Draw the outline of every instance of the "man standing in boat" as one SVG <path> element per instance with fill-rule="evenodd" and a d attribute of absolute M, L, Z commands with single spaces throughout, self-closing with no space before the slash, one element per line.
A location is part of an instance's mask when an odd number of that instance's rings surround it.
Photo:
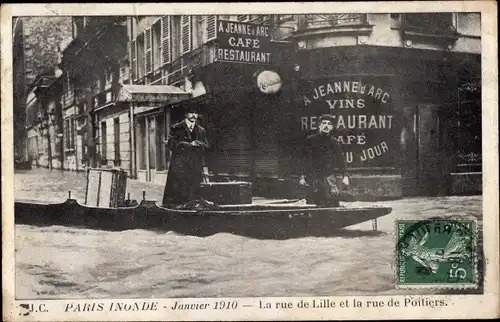
<path fill-rule="evenodd" d="M 182 121 L 171 126 L 167 142 L 167 146 L 172 152 L 163 199 L 163 206 L 168 207 L 174 207 L 195 199 L 199 197 L 199 191 L 203 176 L 203 171 L 205 159 L 205 153 L 209 147 L 206 132 L 204 128 L 197 124 L 198 115 L 198 111 L 197 107 L 193 105 L 185 106 L 185 119 Z"/>
<path fill-rule="evenodd" d="M 332 135 L 334 116 L 326 114 L 320 117 L 319 121 L 318 132 L 307 137 L 304 143 L 302 151 L 302 174 L 300 178 L 299 184 L 307 188 L 307 203 L 313 203 L 322 207 L 339 207 L 339 193 L 341 184 L 349 185 L 349 180 L 346 174 L 346 165 L 341 146 Z M 343 179 L 337 179 L 337 175 Z"/>

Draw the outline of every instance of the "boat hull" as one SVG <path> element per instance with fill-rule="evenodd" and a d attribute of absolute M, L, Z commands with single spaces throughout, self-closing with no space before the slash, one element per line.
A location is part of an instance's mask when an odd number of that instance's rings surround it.
<path fill-rule="evenodd" d="M 154 202 L 144 201 L 136 207 L 120 208 L 94 208 L 83 206 L 71 198 L 63 203 L 55 204 L 47 204 L 28 202 L 15 202 L 15 223 L 27 225 L 44 226 L 56 225 L 94 229 L 116 231 L 139 229 L 163 231 L 173 231 L 181 234 L 199 236 L 208 236 L 219 233 L 229 233 L 257 238 L 285 239 L 294 237 L 317 236 L 330 236 L 340 229 L 362 222 L 372 220 L 390 213 L 393 209 L 386 207 L 351 208 L 342 207 L 334 208 L 318 208 L 305 206 L 281 207 L 276 205 L 272 206 L 225 207 L 220 210 L 204 210 L 200 211 L 168 209 L 157 206 Z"/>

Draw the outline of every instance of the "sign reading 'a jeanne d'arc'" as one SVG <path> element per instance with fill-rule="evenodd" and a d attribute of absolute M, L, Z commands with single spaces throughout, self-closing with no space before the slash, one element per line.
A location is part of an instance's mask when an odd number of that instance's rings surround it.
<path fill-rule="evenodd" d="M 218 47 L 216 53 L 217 61 L 235 62 L 244 63 L 261 64 L 266 65 L 270 63 L 271 56 L 270 49 L 270 42 L 271 38 L 270 33 L 269 26 L 250 23 L 220 20 L 217 23 Z"/>
<path fill-rule="evenodd" d="M 394 166 L 394 158 L 399 151 L 397 122 L 390 89 L 390 83 L 382 85 L 380 80 L 376 79 L 357 80 L 341 79 L 329 81 L 317 81 L 310 84 L 302 95 L 303 103 L 300 122 L 301 130 L 309 132 L 316 131 L 319 124 L 319 116 L 326 113 L 334 116 L 334 135 L 343 148 L 346 161 L 349 167 L 371 167 L 375 166 L 386 167 Z"/>

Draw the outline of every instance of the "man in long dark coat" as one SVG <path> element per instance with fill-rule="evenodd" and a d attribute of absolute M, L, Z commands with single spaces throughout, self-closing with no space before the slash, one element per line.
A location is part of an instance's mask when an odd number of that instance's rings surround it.
<path fill-rule="evenodd" d="M 163 199 L 163 205 L 167 207 L 174 207 L 195 199 L 199 197 L 199 190 L 203 175 L 204 155 L 209 146 L 205 129 L 196 123 L 198 117 L 198 113 L 195 107 L 191 106 L 186 108 L 186 116 L 184 120 L 171 126 L 167 143 L 168 147 L 172 152 Z"/>
<path fill-rule="evenodd" d="M 307 137 L 302 148 L 302 173 L 299 184 L 307 187 L 307 203 L 312 203 L 324 207 L 339 207 L 339 193 L 342 185 L 349 185 L 349 180 L 346 174 L 346 166 L 341 146 L 336 139 L 332 136 L 333 124 L 333 117 L 330 115 L 324 115 L 320 117 L 320 123 L 318 128 L 318 132 Z M 337 179 L 338 175 L 343 179 Z"/>

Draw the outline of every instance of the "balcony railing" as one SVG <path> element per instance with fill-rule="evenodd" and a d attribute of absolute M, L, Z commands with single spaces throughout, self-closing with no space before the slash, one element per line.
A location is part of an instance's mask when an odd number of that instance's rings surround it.
<path fill-rule="evenodd" d="M 349 14 L 344 14 L 310 15 L 305 15 L 302 25 L 299 27 L 310 28 L 319 28 L 324 27 L 335 26 L 354 25 L 367 24 L 367 14 L 363 14 L 347 13 Z"/>

